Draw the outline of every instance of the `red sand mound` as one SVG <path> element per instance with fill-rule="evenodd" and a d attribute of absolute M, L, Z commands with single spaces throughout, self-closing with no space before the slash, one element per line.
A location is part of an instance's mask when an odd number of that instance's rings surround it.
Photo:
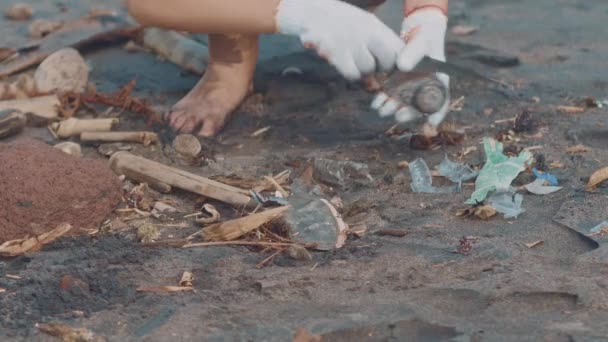
<path fill-rule="evenodd" d="M 23 139 L 10 144 L 0 144 L 0 244 L 8 240 L 22 238 L 27 235 L 38 235 L 55 228 L 59 224 L 66 222 L 72 224 L 76 232 L 81 228 L 97 228 L 112 211 L 121 199 L 121 185 L 116 176 L 104 161 L 70 156 L 44 143 L 28 139 Z"/>

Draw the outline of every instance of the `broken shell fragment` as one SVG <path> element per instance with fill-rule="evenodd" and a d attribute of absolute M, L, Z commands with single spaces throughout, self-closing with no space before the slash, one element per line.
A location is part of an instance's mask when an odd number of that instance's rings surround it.
<path fill-rule="evenodd" d="M 195 136 L 188 134 L 180 134 L 174 139 L 173 144 L 174 149 L 179 153 L 187 157 L 198 157 L 202 150 L 202 147 L 199 140 Z"/>
<path fill-rule="evenodd" d="M 89 68 L 84 59 L 77 50 L 70 48 L 64 48 L 52 54 L 41 63 L 34 75 L 35 84 L 40 92 L 47 92 L 58 91 L 69 92 L 67 91 L 81 92 L 86 88 L 89 76 Z"/>
<path fill-rule="evenodd" d="M 63 142 L 53 146 L 53 147 L 58 149 L 67 154 L 78 157 L 82 157 L 82 152 L 81 147 L 79 144 L 72 142 Z"/>
<path fill-rule="evenodd" d="M 19 21 L 24 21 L 29 19 L 33 16 L 33 11 L 32 7 L 28 4 L 18 3 L 13 5 L 6 9 L 4 14 L 7 19 Z"/>

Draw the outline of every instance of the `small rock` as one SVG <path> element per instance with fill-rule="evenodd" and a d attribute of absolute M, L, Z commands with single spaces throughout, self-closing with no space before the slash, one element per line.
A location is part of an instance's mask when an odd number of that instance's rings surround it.
<path fill-rule="evenodd" d="M 61 278 L 60 285 L 61 290 L 71 291 L 69 292 L 77 291 L 83 293 L 88 293 L 90 290 L 89 285 L 84 281 L 78 278 L 74 277 L 70 275 L 66 275 Z"/>
<path fill-rule="evenodd" d="M 305 261 L 309 262 L 313 260 L 311 253 L 305 248 L 301 246 L 297 245 L 292 245 L 287 248 L 286 253 L 289 257 L 295 260 L 301 261 Z"/>
<path fill-rule="evenodd" d="M 28 30 L 31 37 L 37 39 L 42 38 L 56 31 L 62 27 L 64 23 L 52 21 L 44 19 L 37 19 L 31 23 Z"/>
<path fill-rule="evenodd" d="M 72 142 L 63 142 L 52 146 L 70 155 L 72 155 L 78 157 L 82 157 L 82 152 L 81 147 L 79 144 Z"/>
<path fill-rule="evenodd" d="M 184 155 L 184 156 L 193 158 L 198 156 L 202 152 L 202 147 L 199 140 L 194 136 L 190 134 L 180 134 L 174 139 L 173 144 L 174 149 L 180 154 Z"/>
<path fill-rule="evenodd" d="M 367 164 L 350 161 L 342 161 L 320 158 L 315 158 L 313 165 L 313 177 L 317 180 L 327 184 L 344 188 L 353 184 L 370 186 L 374 181 L 369 172 L 369 169 Z"/>
<path fill-rule="evenodd" d="M 12 20 L 23 21 L 27 20 L 31 18 L 33 14 L 33 10 L 31 6 L 27 4 L 21 3 L 17 3 L 6 9 L 5 13 L 5 17 Z"/>
<path fill-rule="evenodd" d="M 40 92 L 49 92 L 57 90 L 62 91 L 69 91 L 82 92 L 88 84 L 89 68 L 84 59 L 79 52 L 72 48 L 64 48 L 52 54 L 42 62 L 36 71 L 34 77 L 37 87 Z"/>
<path fill-rule="evenodd" d="M 148 243 L 156 241 L 157 239 L 161 237 L 161 233 L 159 227 L 152 224 L 146 223 L 145 223 L 138 227 L 137 232 L 137 236 L 142 243 Z"/>

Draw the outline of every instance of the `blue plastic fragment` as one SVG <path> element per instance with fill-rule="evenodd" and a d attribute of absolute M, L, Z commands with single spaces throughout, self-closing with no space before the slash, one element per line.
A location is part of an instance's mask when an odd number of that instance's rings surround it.
<path fill-rule="evenodd" d="M 550 186 L 558 186 L 559 184 L 557 178 L 553 175 L 549 173 L 542 172 L 535 168 L 532 169 L 532 170 L 534 174 L 537 178 L 545 180 Z"/>

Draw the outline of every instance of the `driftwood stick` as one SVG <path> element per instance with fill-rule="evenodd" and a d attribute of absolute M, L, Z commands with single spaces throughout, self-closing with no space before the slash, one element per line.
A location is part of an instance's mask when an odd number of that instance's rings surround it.
<path fill-rule="evenodd" d="M 59 98 L 55 95 L 51 95 L 49 96 L 43 96 L 23 99 L 0 101 L 0 111 L 10 109 L 17 110 L 25 114 L 29 113 L 48 119 L 58 118 L 58 108 L 61 104 Z"/>
<path fill-rule="evenodd" d="M 203 233 L 205 241 L 226 241 L 235 240 L 248 233 L 258 228 L 264 224 L 273 220 L 283 215 L 292 206 L 283 206 L 243 217 L 211 225 L 204 228 Z"/>
<path fill-rule="evenodd" d="M 248 206 L 253 204 L 248 192 L 245 190 L 223 184 L 189 172 L 175 168 L 144 158 L 137 156 L 125 151 L 121 151 L 113 154 L 110 160 L 110 165 L 114 172 L 140 182 L 149 182 L 150 180 L 170 186 L 195 193 L 200 195 L 236 206 Z"/>
<path fill-rule="evenodd" d="M 115 118 L 99 119 L 82 119 L 70 118 L 66 120 L 54 123 L 51 126 L 59 138 L 67 138 L 72 136 L 79 135 L 84 132 L 97 132 L 110 131 L 114 125 L 118 123 L 119 120 Z"/>
<path fill-rule="evenodd" d="M 89 141 L 112 142 L 131 142 L 140 143 L 146 146 L 148 146 L 154 143 L 158 142 L 158 137 L 156 133 L 150 132 L 83 132 L 80 136 L 80 141 Z"/>

